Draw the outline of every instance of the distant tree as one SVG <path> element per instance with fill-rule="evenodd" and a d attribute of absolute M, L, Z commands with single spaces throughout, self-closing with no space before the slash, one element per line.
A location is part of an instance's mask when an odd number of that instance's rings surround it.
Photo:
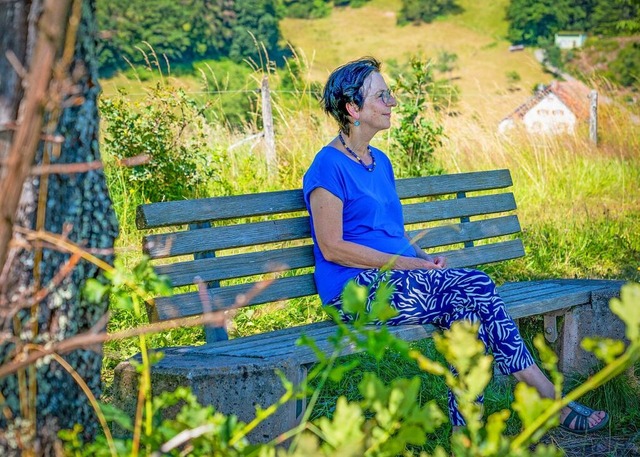
<path fill-rule="evenodd" d="M 576 24 L 583 20 L 586 14 L 583 8 L 572 0 L 512 0 L 507 9 L 507 19 L 509 23 L 508 37 L 513 43 L 537 44 L 553 40 L 554 34 L 565 29 L 572 24 Z"/>
<path fill-rule="evenodd" d="M 99 61 L 103 70 L 126 67 L 128 61 L 134 64 L 145 64 L 152 53 L 157 54 L 160 65 L 165 65 L 164 55 L 170 63 L 187 63 L 204 58 L 217 59 L 230 56 L 237 62 L 246 57 L 256 58 L 258 54 L 256 43 L 260 43 L 275 60 L 281 53 L 279 43 L 281 36 L 278 22 L 284 11 L 279 0 L 219 0 L 183 0 L 179 2 L 172 0 L 111 0 L 97 2 L 97 14 L 100 31 Z"/>
<path fill-rule="evenodd" d="M 164 65 L 163 55 L 172 62 L 184 61 L 205 56 L 213 57 L 226 54 L 232 33 L 230 25 L 235 14 L 230 3 L 225 2 L 220 5 L 206 0 L 189 0 L 181 2 L 170 0 L 157 0 L 150 2 L 135 0 L 112 0 L 97 2 L 97 14 L 101 37 L 99 51 L 100 64 L 105 67 L 121 67 L 126 65 L 125 58 L 133 63 L 145 63 L 144 53 L 156 52 Z"/>
<path fill-rule="evenodd" d="M 616 58 L 609 65 L 608 74 L 609 78 L 617 82 L 623 86 L 629 87 L 633 86 L 640 87 L 640 43 L 628 43 L 618 54 Z"/>
<path fill-rule="evenodd" d="M 539 44 L 552 42 L 555 33 L 562 30 L 576 30 L 611 36 L 640 32 L 640 0 L 512 0 L 507 9 L 507 18 L 510 23 L 508 35 L 511 42 L 520 42 L 530 44 Z"/>
<path fill-rule="evenodd" d="M 279 27 L 278 6 L 279 2 L 275 0 L 235 0 L 234 10 L 236 15 L 232 30 L 232 36 L 228 56 L 237 61 L 241 60 L 246 57 L 250 57 L 259 62 L 259 55 L 262 51 L 259 47 L 261 42 L 274 59 L 280 55 L 278 46 L 281 35 Z"/>
<path fill-rule="evenodd" d="M 590 14 L 590 24 L 593 32 L 605 35 L 612 36 L 623 34 L 628 34 L 640 32 L 640 0 L 596 0 L 595 4 Z"/>
<path fill-rule="evenodd" d="M 296 18 L 307 18 L 305 19 L 326 17 L 330 14 L 332 5 L 330 0 L 283 0 L 286 16 Z"/>
<path fill-rule="evenodd" d="M 457 4 L 456 0 L 402 0 L 402 6 L 397 18 L 398 24 L 417 23 L 424 22 L 428 24 L 440 16 L 448 14 L 456 14 L 463 11 L 461 7 Z"/>

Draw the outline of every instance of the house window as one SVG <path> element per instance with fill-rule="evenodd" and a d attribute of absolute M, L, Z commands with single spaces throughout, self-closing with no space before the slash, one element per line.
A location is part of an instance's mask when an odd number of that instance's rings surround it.
<path fill-rule="evenodd" d="M 556 109 L 552 111 L 552 115 L 555 116 L 562 116 L 564 115 L 564 111 L 560 109 Z"/>
<path fill-rule="evenodd" d="M 543 116 L 547 116 L 549 113 L 550 112 L 546 109 L 538 109 L 537 112 L 537 114 Z"/>

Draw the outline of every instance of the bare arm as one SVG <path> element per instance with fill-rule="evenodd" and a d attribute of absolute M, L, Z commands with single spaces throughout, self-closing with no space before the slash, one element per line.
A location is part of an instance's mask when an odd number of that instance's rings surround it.
<path fill-rule="evenodd" d="M 310 195 L 310 205 L 313 216 L 315 233 L 319 248 L 326 260 L 346 266 L 361 268 L 382 268 L 389 265 L 397 269 L 425 269 L 442 268 L 435 263 L 424 258 L 397 256 L 381 252 L 371 248 L 344 240 L 342 215 L 343 207 L 342 201 L 324 188 L 315 188 Z"/>

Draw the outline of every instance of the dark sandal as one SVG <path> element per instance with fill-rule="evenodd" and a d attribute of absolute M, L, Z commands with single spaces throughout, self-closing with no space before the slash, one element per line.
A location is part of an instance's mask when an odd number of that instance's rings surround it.
<path fill-rule="evenodd" d="M 609 416 L 605 411 L 605 417 L 597 424 L 591 427 L 589 425 L 588 419 L 594 412 L 594 410 L 577 402 L 572 401 L 567 405 L 571 410 L 564 420 L 560 425 L 560 428 L 569 432 L 582 435 L 594 432 L 603 428 L 608 422 Z M 574 428 L 570 427 L 575 418 Z"/>

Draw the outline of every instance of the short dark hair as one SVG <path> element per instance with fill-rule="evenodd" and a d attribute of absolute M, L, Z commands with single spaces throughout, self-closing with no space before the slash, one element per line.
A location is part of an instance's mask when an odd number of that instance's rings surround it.
<path fill-rule="evenodd" d="M 341 130 L 346 134 L 350 134 L 349 116 L 346 107 L 347 103 L 354 102 L 360 109 L 364 102 L 364 94 L 362 90 L 365 79 L 373 72 L 379 72 L 382 64 L 376 59 L 372 57 L 363 57 L 340 66 L 331 73 L 325 85 L 321 102 L 323 109 L 337 121 Z"/>

